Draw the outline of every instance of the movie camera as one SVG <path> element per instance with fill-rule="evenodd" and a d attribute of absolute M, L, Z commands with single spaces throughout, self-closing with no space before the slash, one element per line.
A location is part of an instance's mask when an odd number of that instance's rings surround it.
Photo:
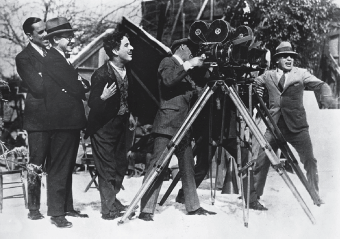
<path fill-rule="evenodd" d="M 267 51 L 263 49 L 260 49 L 261 42 L 255 42 L 254 34 L 250 27 L 242 25 L 236 28 L 237 29 L 232 28 L 228 22 L 220 19 L 214 21 L 210 24 L 200 20 L 195 22 L 190 26 L 189 33 L 189 38 L 193 43 L 198 45 L 197 56 L 205 53 L 206 57 L 205 63 L 214 66 L 219 66 L 219 70 L 223 72 L 223 69 L 238 68 L 247 69 L 251 71 L 259 70 L 263 70 L 267 67 L 266 56 Z"/>

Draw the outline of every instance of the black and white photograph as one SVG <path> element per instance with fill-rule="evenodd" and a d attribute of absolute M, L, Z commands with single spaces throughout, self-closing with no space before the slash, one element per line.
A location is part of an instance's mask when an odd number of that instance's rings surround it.
<path fill-rule="evenodd" d="M 66 239 L 109 238 L 169 239 L 244 238 L 336 239 L 340 237 L 340 125 L 340 0 L 32 0 L 0 0 L 0 239 L 62 238 Z"/>

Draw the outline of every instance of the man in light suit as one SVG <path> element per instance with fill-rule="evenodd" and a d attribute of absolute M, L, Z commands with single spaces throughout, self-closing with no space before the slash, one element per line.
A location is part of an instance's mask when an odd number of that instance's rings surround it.
<path fill-rule="evenodd" d="M 28 93 L 25 101 L 24 120 L 24 124 L 23 128 L 28 132 L 29 158 L 27 181 L 28 183 L 28 207 L 29 211 L 28 218 L 32 220 L 37 220 L 45 217 L 40 213 L 41 183 L 41 175 L 42 171 L 48 151 L 48 136 L 46 116 L 47 118 L 47 112 L 44 101 L 44 90 L 42 74 L 42 65 L 43 59 L 49 47 L 49 41 L 42 39 L 46 35 L 45 24 L 40 18 L 31 17 L 26 19 L 23 25 L 23 30 L 29 39 L 29 43 L 16 57 L 16 61 L 17 71 L 19 75 L 28 88 Z"/>
<path fill-rule="evenodd" d="M 66 58 L 66 54 L 72 50 L 74 43 L 74 32 L 78 29 L 73 29 L 65 17 L 58 17 L 46 21 L 46 29 L 47 35 L 44 37 L 49 40 L 52 45 L 43 62 L 43 75 L 45 90 L 45 99 L 48 116 L 47 118 L 50 137 L 50 157 L 47 158 L 47 204 L 48 208 L 47 215 L 51 217 L 51 223 L 62 228 L 71 227 L 72 223 L 66 220 L 65 215 L 68 216 L 84 218 L 88 216 L 77 211 L 73 207 L 72 184 L 72 175 L 75 164 L 80 138 L 80 130 L 86 127 L 86 120 L 84 108 L 82 100 L 85 100 L 85 94 L 89 89 L 88 83 L 80 77 L 76 71 Z"/>
<path fill-rule="evenodd" d="M 264 86 L 268 91 L 269 97 L 269 110 L 270 114 L 273 118 L 284 137 L 297 151 L 307 173 L 307 179 L 312 188 L 318 193 L 319 189 L 318 185 L 319 177 L 318 179 L 317 161 L 313 154 L 312 144 L 309 133 L 309 128 L 306 117 L 306 113 L 303 104 L 303 91 L 306 90 L 320 91 L 323 96 L 332 96 L 330 87 L 324 82 L 312 75 L 305 69 L 294 67 L 294 60 L 297 55 L 293 50 L 290 42 L 282 42 L 276 49 L 276 54 L 273 56 L 277 64 L 277 69 L 267 71 L 262 75 L 255 79 L 255 86 L 257 90 L 261 95 Z M 254 176 L 256 192 L 257 196 L 262 196 L 270 164 L 270 162 L 263 150 L 260 150 L 254 171 Z M 275 140 L 268 129 L 264 135 L 275 152 L 278 149 Z M 321 103 L 330 106 L 332 97 L 323 97 L 326 101 Z"/>
<path fill-rule="evenodd" d="M 185 38 L 174 42 L 171 48 L 175 55 L 163 59 L 158 69 L 158 79 L 161 101 L 161 105 L 155 118 L 152 131 L 154 135 L 154 149 L 153 156 L 147 164 L 147 172 L 144 179 L 147 178 L 155 163 L 159 158 L 171 139 L 181 126 L 188 114 L 192 99 L 199 89 L 189 75 L 189 70 L 197 67 L 201 67 L 205 58 L 205 54 L 199 57 L 192 57 L 191 51 L 189 47 L 191 43 L 189 39 Z M 188 215 L 207 215 L 216 213 L 207 211 L 201 207 L 198 198 L 194 176 L 194 162 L 191 145 L 190 132 L 184 137 L 175 150 L 175 153 L 178 159 L 181 175 L 185 201 L 185 205 Z M 162 172 L 141 199 L 141 211 L 139 218 L 146 221 L 153 221 L 153 216 L 164 176 L 164 171 Z"/>

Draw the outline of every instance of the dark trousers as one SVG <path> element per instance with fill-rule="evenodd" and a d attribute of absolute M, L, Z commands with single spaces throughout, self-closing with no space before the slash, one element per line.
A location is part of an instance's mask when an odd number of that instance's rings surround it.
<path fill-rule="evenodd" d="M 65 215 L 66 212 L 73 210 L 72 179 L 72 175 L 75 164 L 80 138 L 80 130 L 52 130 L 50 133 L 50 157 L 47 157 L 46 167 L 47 165 L 47 205 L 48 207 L 47 216 L 58 216 Z"/>
<path fill-rule="evenodd" d="M 175 150 L 175 154 L 178 159 L 179 168 L 181 175 L 183 191 L 184 191 L 185 205 L 186 209 L 188 212 L 196 210 L 200 207 L 199 199 L 198 198 L 194 176 L 194 160 L 193 158 L 189 135 L 187 134 L 181 141 L 178 146 Z M 165 175 L 164 170 L 155 180 L 151 186 L 144 195 L 141 200 L 141 212 L 150 213 L 154 213 L 156 207 L 157 201 L 159 194 L 163 181 Z M 149 162 L 146 163 L 147 171 L 144 180 L 148 177 L 155 164 L 160 157 L 163 152 L 170 141 L 171 137 L 170 136 L 157 134 L 154 141 L 154 150 L 153 155 Z M 164 167 L 167 168 L 169 163 Z"/>
<path fill-rule="evenodd" d="M 32 171 L 28 171 L 27 179 L 28 185 L 27 184 L 28 202 L 28 210 L 40 210 L 41 186 L 41 178 L 37 174 L 42 173 L 35 166 L 39 167 L 44 166 L 46 158 L 48 153 L 49 147 L 49 131 L 29 131 L 28 134 L 29 158 L 29 162 L 32 166 Z"/>
<path fill-rule="evenodd" d="M 47 131 L 34 131 L 30 132 L 29 130 L 28 135 L 29 156 L 29 163 L 38 166 L 44 166 L 44 165 L 47 155 L 49 148 L 49 132 Z"/>
<path fill-rule="evenodd" d="M 116 209 L 114 205 L 117 193 L 120 191 L 128 166 L 126 143 L 126 131 L 128 116 L 128 114 L 122 116 L 118 116 L 110 121 L 100 129 L 93 135 L 91 137 L 91 143 L 94 160 L 98 174 L 98 181 L 101 200 L 101 214 L 107 214 Z"/>
<path fill-rule="evenodd" d="M 308 128 L 305 129 L 297 133 L 293 133 L 289 130 L 282 117 L 281 116 L 277 124 L 284 137 L 296 150 L 305 169 L 307 173 L 307 179 L 310 185 L 318 192 L 318 180 L 317 161 L 314 157 L 312 144 L 309 133 Z M 262 148 L 259 153 L 254 171 L 255 189 L 256 187 L 257 195 L 259 196 L 263 195 L 263 192 L 267 176 L 269 169 L 270 161 Z M 278 147 L 273 136 L 268 129 L 264 135 L 275 152 L 278 148 Z"/>

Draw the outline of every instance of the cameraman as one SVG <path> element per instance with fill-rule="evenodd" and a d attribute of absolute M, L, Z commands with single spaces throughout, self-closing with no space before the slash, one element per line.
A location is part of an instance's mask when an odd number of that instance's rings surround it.
<path fill-rule="evenodd" d="M 205 54 L 198 57 L 192 57 L 192 50 L 193 44 L 189 39 L 185 38 L 184 39 L 176 40 L 171 47 L 172 52 L 174 52 L 174 56 L 163 59 L 158 69 L 158 80 L 160 92 L 161 105 L 155 118 L 152 131 L 154 135 L 154 151 L 149 163 L 147 161 L 147 171 L 144 180 L 148 177 L 155 163 L 159 158 L 173 136 L 178 130 L 187 116 L 193 99 L 201 89 L 191 78 L 192 71 L 202 66 L 205 59 Z M 217 213 L 207 211 L 200 206 L 194 178 L 194 160 L 192 152 L 191 144 L 190 132 L 188 132 L 175 150 L 175 155 L 177 156 L 181 173 L 185 200 L 185 205 L 188 215 L 208 215 Z M 141 201 L 141 211 L 139 218 L 146 221 L 153 221 L 153 215 L 163 180 L 164 172 L 159 175 L 159 176 L 143 197 Z"/>

